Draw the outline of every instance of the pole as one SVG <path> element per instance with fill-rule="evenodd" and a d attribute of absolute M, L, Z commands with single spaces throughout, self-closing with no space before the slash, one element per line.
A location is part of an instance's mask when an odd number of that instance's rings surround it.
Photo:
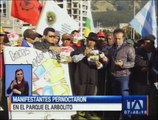
<path fill-rule="evenodd" d="M 83 36 L 83 1 L 81 0 L 80 3 L 80 29 L 81 39 Z"/>
<path fill-rule="evenodd" d="M 135 18 L 135 0 L 133 0 L 133 15 Z M 132 37 L 135 41 L 135 30 L 133 28 L 133 35 Z"/>

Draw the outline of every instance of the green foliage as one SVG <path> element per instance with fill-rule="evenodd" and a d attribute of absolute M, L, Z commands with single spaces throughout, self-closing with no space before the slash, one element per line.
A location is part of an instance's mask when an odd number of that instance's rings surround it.
<path fill-rule="evenodd" d="M 133 0 L 102 0 L 92 0 L 92 13 L 95 27 L 96 27 L 98 22 L 104 27 L 119 26 L 120 23 L 129 23 L 132 19 L 134 15 L 133 4 Z M 147 1 L 148 0 L 138 0 L 140 1 L 135 0 L 136 12 L 137 13 L 141 8 Z"/>

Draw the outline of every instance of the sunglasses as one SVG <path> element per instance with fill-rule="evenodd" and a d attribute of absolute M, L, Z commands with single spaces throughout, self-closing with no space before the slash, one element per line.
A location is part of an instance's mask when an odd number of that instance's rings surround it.
<path fill-rule="evenodd" d="M 52 35 L 48 35 L 48 37 L 52 38 L 56 38 L 58 36 Z"/>

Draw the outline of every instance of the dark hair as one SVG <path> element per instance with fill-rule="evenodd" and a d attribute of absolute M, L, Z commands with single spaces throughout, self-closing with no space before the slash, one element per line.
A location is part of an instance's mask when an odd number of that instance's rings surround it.
<path fill-rule="evenodd" d="M 34 40 L 37 36 L 37 34 L 31 29 L 26 29 L 23 34 L 24 39 L 29 38 L 33 39 Z"/>
<path fill-rule="evenodd" d="M 51 32 L 55 32 L 55 29 L 50 27 L 48 27 L 44 29 L 43 35 L 48 35 L 49 30 Z"/>
<path fill-rule="evenodd" d="M 16 76 L 17 72 L 21 71 L 23 74 L 24 75 L 23 69 L 22 71 L 22 69 L 17 69 L 15 72 L 15 80 L 17 80 L 17 74 Z M 24 82 L 24 76 L 23 76 L 22 82 L 23 80 Z"/>
<path fill-rule="evenodd" d="M 109 36 L 113 37 L 113 34 L 112 33 L 108 33 L 105 38 L 107 39 L 105 40 L 107 40 Z"/>
<path fill-rule="evenodd" d="M 70 33 L 73 34 L 76 32 L 79 33 L 79 31 L 78 30 L 74 30 Z"/>
<path fill-rule="evenodd" d="M 124 38 L 125 34 L 125 31 L 122 29 L 118 28 L 114 30 L 113 34 L 120 33 L 122 33 Z"/>

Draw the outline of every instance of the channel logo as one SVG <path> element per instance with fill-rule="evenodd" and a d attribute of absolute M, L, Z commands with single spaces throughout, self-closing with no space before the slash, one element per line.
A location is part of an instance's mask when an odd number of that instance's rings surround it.
<path fill-rule="evenodd" d="M 147 107 L 148 99 L 147 101 L 147 96 L 124 96 L 123 99 L 123 105 L 122 103 L 123 107 L 122 105 L 123 109 L 123 114 L 126 115 L 136 115 L 134 116 L 139 115 L 146 115 L 148 114 Z"/>

